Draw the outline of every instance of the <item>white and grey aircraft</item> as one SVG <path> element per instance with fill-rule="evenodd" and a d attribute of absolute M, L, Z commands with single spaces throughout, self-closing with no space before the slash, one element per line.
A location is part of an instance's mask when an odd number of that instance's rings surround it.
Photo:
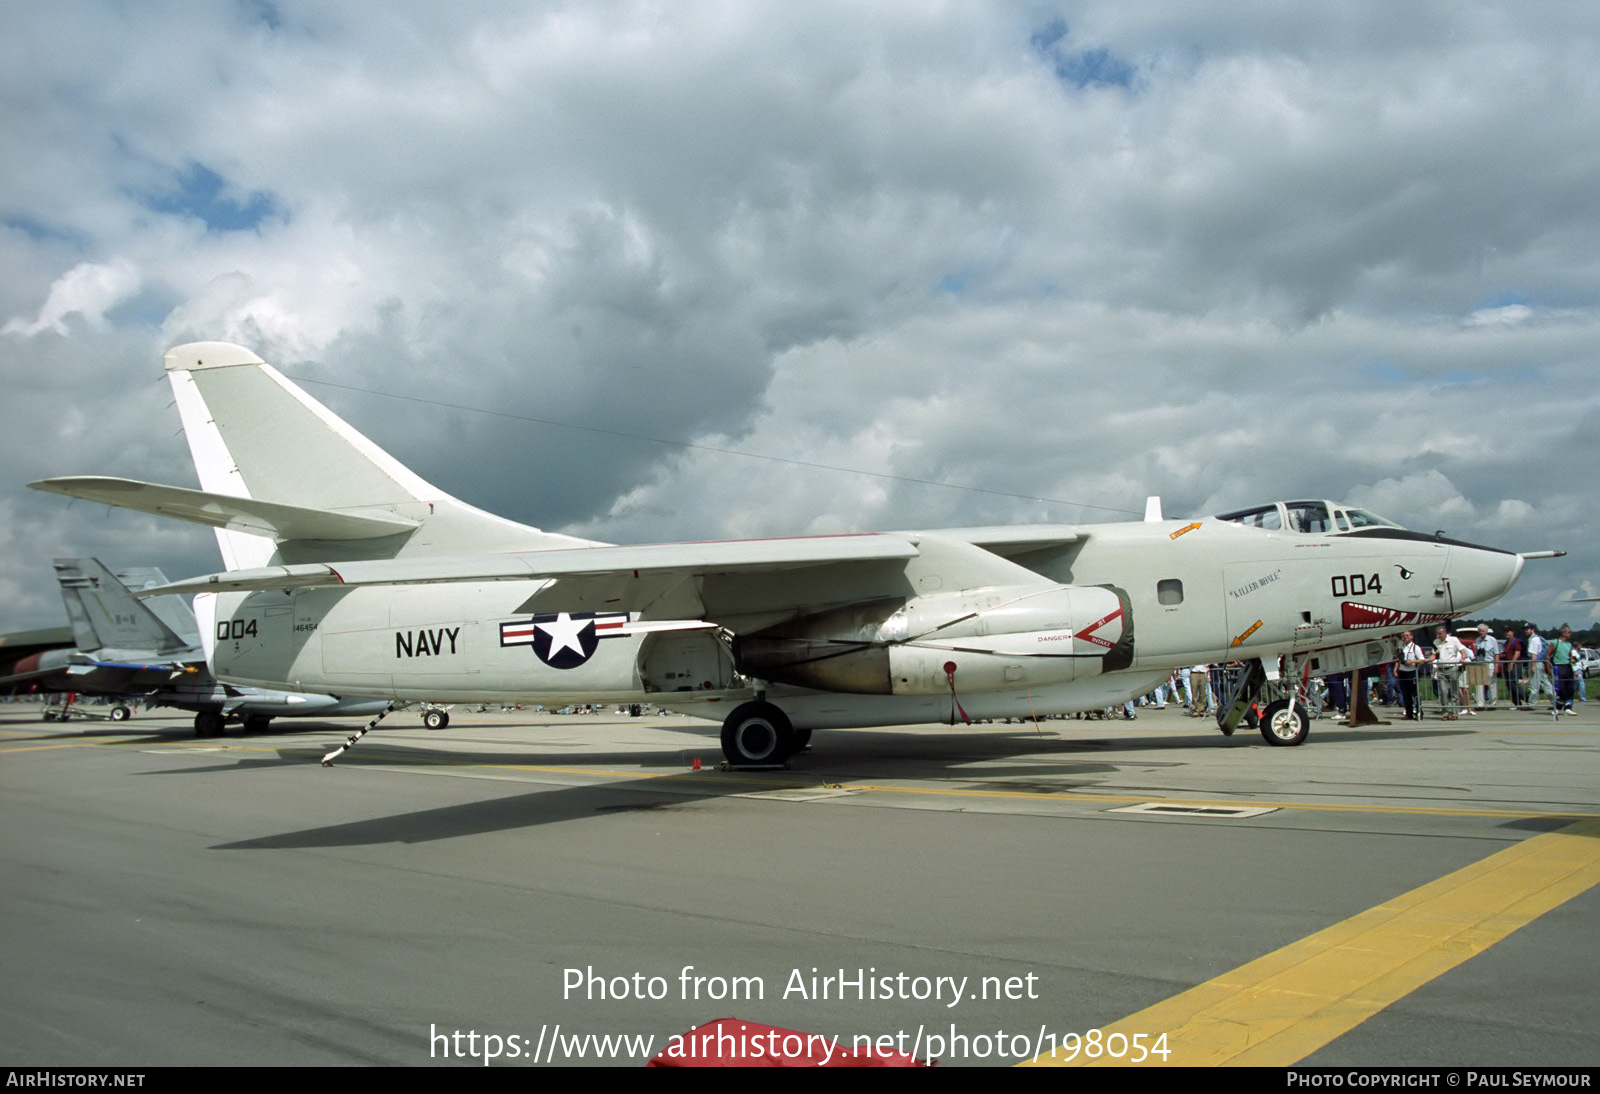
<path fill-rule="evenodd" d="M 653 703 L 723 720 L 722 749 L 733 764 L 781 763 L 817 729 L 945 722 L 1097 709 L 1148 692 L 1181 666 L 1237 660 L 1249 665 L 1220 725 L 1229 733 L 1269 676 L 1341 671 L 1393 661 L 1400 630 L 1468 615 L 1506 594 L 1531 556 L 1406 530 L 1362 510 L 1325 501 L 1281 502 L 1209 518 L 1104 524 L 958 528 L 738 541 L 614 546 L 543 531 L 482 512 L 429 485 L 246 348 L 214 341 L 174 347 L 164 359 L 202 488 L 197 490 L 105 477 L 53 478 L 34 488 L 214 526 L 227 570 L 146 592 L 194 592 L 214 675 L 235 684 L 406 701 Z M 1271 744 L 1300 744 L 1310 726 L 1303 705 L 1281 699 L 1264 711 L 1263 734 Z"/>

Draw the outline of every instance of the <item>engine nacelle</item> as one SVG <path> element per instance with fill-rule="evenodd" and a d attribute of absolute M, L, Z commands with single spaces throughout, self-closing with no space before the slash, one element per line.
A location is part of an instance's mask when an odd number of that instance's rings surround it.
<path fill-rule="evenodd" d="M 1058 684 L 1127 665 L 1131 660 L 1132 627 L 1125 598 L 1113 588 L 1056 586 L 1048 588 L 998 587 L 905 599 L 874 600 L 795 618 L 734 640 L 733 651 L 740 672 L 761 679 L 823 690 L 863 694 L 930 695 L 950 690 L 977 692 Z"/>

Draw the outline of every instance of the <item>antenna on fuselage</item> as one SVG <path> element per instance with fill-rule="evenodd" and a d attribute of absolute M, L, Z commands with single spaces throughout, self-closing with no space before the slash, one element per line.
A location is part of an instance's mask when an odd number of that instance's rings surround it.
<path fill-rule="evenodd" d="M 1164 520 L 1160 496 L 1149 496 L 1146 500 L 1144 522 L 1160 522 Z"/>

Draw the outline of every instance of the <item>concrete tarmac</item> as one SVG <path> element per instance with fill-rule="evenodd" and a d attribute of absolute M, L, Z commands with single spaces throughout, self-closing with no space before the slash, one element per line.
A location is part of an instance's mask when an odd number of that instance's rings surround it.
<path fill-rule="evenodd" d="M 1246 728 L 1228 739 L 1175 706 L 1137 719 L 821 732 L 785 771 L 722 771 L 715 725 L 689 718 L 452 710 L 452 726 L 426 733 L 413 713 L 397 713 L 331 769 L 317 760 L 360 722 L 276 723 L 263 735 L 199 740 L 178 712 L 141 712 L 130 723 L 39 721 L 33 704 L 0 705 L 0 1052 L 15 1064 L 635 1064 L 693 1026 L 729 1016 L 840 1038 L 881 1038 L 946 1066 L 1005 1064 L 1107 1027 L 1502 852 L 1600 815 L 1600 703 L 1567 718 L 1505 709 L 1462 719 L 1348 729 L 1324 719 L 1301 748 L 1272 748 Z M 1469 930 L 1442 940 L 1452 963 L 1320 1044 L 1314 1036 L 1278 1063 L 1353 1065 L 1600 1065 L 1600 891 L 1586 885 L 1492 942 Z M 1246 1040 L 1266 1037 L 1270 1014 L 1224 1018 Z M 1421 936 L 1435 929 L 1403 908 L 1390 917 Z M 1201 1060 L 1175 1030 L 1169 1063 Z"/>

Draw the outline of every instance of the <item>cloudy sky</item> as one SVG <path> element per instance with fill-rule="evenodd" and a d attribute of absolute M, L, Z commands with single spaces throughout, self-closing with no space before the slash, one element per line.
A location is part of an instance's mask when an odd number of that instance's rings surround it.
<path fill-rule="evenodd" d="M 25 490 L 36 477 L 94 472 L 194 484 L 159 360 L 169 345 L 205 338 L 249 344 L 432 482 L 476 504 L 533 524 L 618 542 L 985 523 L 1129 519 L 1156 493 L 1175 517 L 1290 496 L 1345 498 L 1416 528 L 1515 549 L 1568 548 L 1569 558 L 1532 564 L 1502 611 L 1550 623 L 1597 614 L 1559 601 L 1600 591 L 1596 439 L 1600 408 L 1600 9 L 1591 3 L 929 3 L 423 3 L 256 0 L 213 4 L 63 2 L 0 11 L 0 383 L 0 631 L 61 622 L 48 559 L 78 553 L 190 575 L 221 566 L 209 532 Z"/>

